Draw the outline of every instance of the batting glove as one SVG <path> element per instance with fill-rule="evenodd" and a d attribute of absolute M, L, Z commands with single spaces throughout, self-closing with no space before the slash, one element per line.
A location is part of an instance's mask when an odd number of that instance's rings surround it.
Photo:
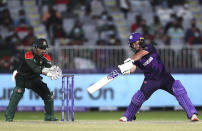
<path fill-rule="evenodd" d="M 132 62 L 128 62 L 121 65 L 118 65 L 118 67 L 123 75 L 127 75 L 130 74 L 130 71 L 134 66 Z"/>
<path fill-rule="evenodd" d="M 133 63 L 135 61 L 130 58 L 126 58 L 128 59 L 124 60 L 124 63 L 131 62 Z"/>
<path fill-rule="evenodd" d="M 125 75 L 129 75 L 130 74 L 130 70 L 126 70 L 128 71 L 125 71 L 121 74 Z"/>

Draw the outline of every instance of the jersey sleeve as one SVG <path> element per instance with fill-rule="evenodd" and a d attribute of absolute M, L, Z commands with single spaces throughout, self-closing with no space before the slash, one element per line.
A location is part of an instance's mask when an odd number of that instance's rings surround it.
<path fill-rule="evenodd" d="M 153 45 L 149 44 L 148 45 L 144 45 L 143 48 L 143 50 L 148 51 L 150 53 L 154 52 L 154 48 Z"/>
<path fill-rule="evenodd" d="M 51 61 L 52 61 L 51 57 L 47 54 L 43 54 L 45 55 L 43 56 L 45 65 L 44 66 L 48 68 L 50 68 L 52 66 Z"/>
<path fill-rule="evenodd" d="M 41 74 L 42 72 L 42 68 L 41 70 L 40 66 L 37 65 L 34 61 L 34 56 L 31 50 L 29 53 L 28 51 L 25 55 L 25 62 L 35 75 L 36 74 Z"/>

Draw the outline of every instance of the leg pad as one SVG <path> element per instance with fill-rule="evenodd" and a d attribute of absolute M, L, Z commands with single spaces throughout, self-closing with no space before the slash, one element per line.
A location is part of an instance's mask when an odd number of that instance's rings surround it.
<path fill-rule="evenodd" d="M 5 113 L 6 122 L 7 121 L 12 121 L 14 117 L 17 106 L 24 93 L 25 89 L 24 88 L 20 88 L 16 86 L 13 90 L 13 92 L 10 99 L 9 104 Z"/>
<path fill-rule="evenodd" d="M 135 115 L 139 110 L 141 106 L 144 102 L 146 100 L 144 94 L 139 90 L 133 97 L 131 102 L 126 111 L 123 115 L 126 117 L 127 117 L 128 122 L 129 121 L 133 121 L 131 120 L 136 119 Z"/>
<path fill-rule="evenodd" d="M 176 80 L 173 85 L 172 89 L 176 98 L 177 99 L 179 103 L 183 108 L 186 112 L 187 113 L 187 117 L 190 119 L 191 118 L 193 114 L 198 114 L 198 113 L 192 103 L 188 96 L 186 91 L 184 87 L 179 80 Z"/>
<path fill-rule="evenodd" d="M 51 92 L 50 95 L 47 96 L 44 100 L 45 107 L 44 105 L 45 113 L 45 121 L 55 121 L 59 120 L 55 117 L 54 116 L 54 105 L 53 92 Z"/>

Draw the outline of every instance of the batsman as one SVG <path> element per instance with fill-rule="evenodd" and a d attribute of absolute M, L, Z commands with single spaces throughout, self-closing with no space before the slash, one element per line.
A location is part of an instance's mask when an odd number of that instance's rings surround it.
<path fill-rule="evenodd" d="M 185 111 L 187 115 L 188 118 L 192 121 L 199 121 L 198 116 L 197 118 L 198 113 L 192 103 L 187 94 L 187 91 L 179 80 L 175 80 L 169 72 L 167 72 L 155 48 L 152 44 L 145 44 L 144 41 L 144 37 L 139 33 L 132 33 L 129 38 L 129 43 L 128 43 L 132 50 L 133 50 L 134 54 L 131 58 L 126 59 L 123 64 L 118 66 L 123 75 L 127 75 L 135 71 L 136 70 L 136 66 L 140 68 L 143 72 L 145 77 L 141 87 L 133 96 L 131 101 L 127 109 L 123 115 L 124 116 L 120 118 L 120 121 L 125 122 L 134 120 L 136 118 L 135 116 L 144 102 L 149 99 L 152 94 L 157 90 L 160 89 L 164 90 L 174 96 Z"/>
<path fill-rule="evenodd" d="M 5 113 L 5 120 L 9 122 L 12 122 L 14 118 L 15 113 L 17 106 L 25 91 L 25 88 L 33 90 L 36 93 L 43 99 L 44 103 L 45 117 L 44 121 L 55 121 L 59 120 L 54 116 L 54 103 L 53 92 L 50 92 L 49 87 L 48 89 L 47 84 L 42 81 L 42 77 L 39 75 L 42 74 L 48 76 L 51 80 L 55 80 L 60 78 L 62 74 L 62 73 L 61 69 L 57 66 L 51 64 L 51 57 L 46 53 L 48 46 L 48 44 L 46 40 L 42 38 L 39 38 L 34 41 L 32 50 L 25 53 L 24 58 L 16 72 L 15 70 L 13 74 L 13 79 L 15 79 L 16 85 L 14 89 L 10 99 L 9 104 Z"/>

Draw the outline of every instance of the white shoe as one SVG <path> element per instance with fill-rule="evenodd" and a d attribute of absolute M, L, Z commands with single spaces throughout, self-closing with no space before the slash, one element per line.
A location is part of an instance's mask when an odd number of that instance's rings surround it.
<path fill-rule="evenodd" d="M 120 121 L 123 122 L 127 122 L 128 121 L 126 117 L 124 116 L 120 118 Z"/>
<path fill-rule="evenodd" d="M 193 114 L 191 118 L 191 120 L 192 122 L 199 121 L 199 120 L 196 114 Z"/>

